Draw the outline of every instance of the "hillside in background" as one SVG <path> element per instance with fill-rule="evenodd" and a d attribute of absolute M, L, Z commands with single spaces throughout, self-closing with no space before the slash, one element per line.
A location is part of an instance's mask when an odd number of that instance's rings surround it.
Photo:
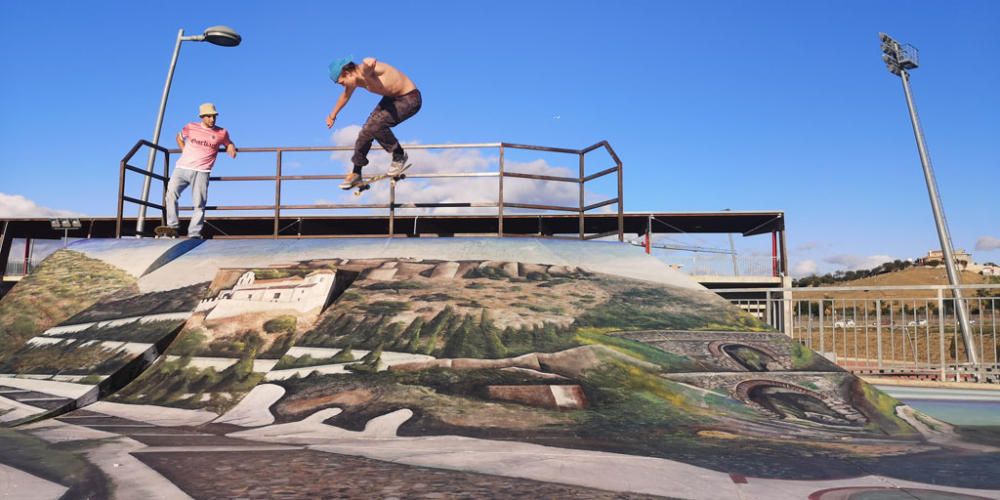
<path fill-rule="evenodd" d="M 865 287 L 949 285 L 946 270 L 942 267 L 938 268 L 920 267 L 908 267 L 902 270 L 880 274 L 859 279 L 843 281 L 816 286 L 815 297 L 840 298 L 850 297 L 858 298 L 858 292 L 854 291 L 832 292 L 821 292 L 822 288 L 833 287 Z M 926 290 L 906 290 L 870 292 L 865 294 L 865 298 L 931 298 L 936 297 L 936 292 L 930 288 Z M 962 284 L 986 284 L 1000 282 L 997 278 L 992 278 L 968 271 L 964 271 L 960 273 Z M 807 299 L 815 294 L 814 292 L 801 292 L 796 295 Z"/>

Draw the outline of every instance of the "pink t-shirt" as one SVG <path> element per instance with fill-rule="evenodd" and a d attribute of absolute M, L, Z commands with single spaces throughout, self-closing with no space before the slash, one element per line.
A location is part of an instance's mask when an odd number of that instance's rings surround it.
<path fill-rule="evenodd" d="M 185 145 L 181 156 L 175 167 L 201 171 L 210 171 L 215 163 L 220 146 L 227 146 L 231 143 L 228 131 L 220 127 L 207 128 L 200 122 L 191 122 L 184 127 L 181 132 Z"/>

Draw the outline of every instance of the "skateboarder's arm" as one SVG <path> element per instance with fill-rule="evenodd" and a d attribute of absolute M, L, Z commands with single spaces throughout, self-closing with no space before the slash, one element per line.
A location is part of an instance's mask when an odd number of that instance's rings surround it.
<path fill-rule="evenodd" d="M 364 58 L 362 64 L 362 69 L 363 73 L 374 76 L 377 62 L 375 58 Z"/>
<path fill-rule="evenodd" d="M 332 111 L 326 119 L 326 123 L 329 129 L 333 126 L 337 116 L 343 107 L 346 105 L 354 91 L 355 87 L 351 86 L 346 86 L 344 92 L 339 97 Z"/>
<path fill-rule="evenodd" d="M 176 137 L 176 141 L 178 145 L 179 148 L 183 151 L 185 144 L 183 138 L 183 133 L 178 133 Z"/>

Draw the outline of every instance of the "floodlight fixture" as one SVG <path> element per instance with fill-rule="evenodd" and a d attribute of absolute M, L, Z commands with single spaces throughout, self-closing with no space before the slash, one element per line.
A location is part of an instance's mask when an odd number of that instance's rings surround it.
<path fill-rule="evenodd" d="M 68 232 L 71 230 L 76 230 L 81 228 L 82 226 L 81 222 L 79 218 L 52 218 L 50 221 L 50 226 L 55 230 L 61 230 L 65 233 L 63 237 L 64 247 L 68 244 Z"/>
<path fill-rule="evenodd" d="M 185 36 L 183 28 L 179 30 L 162 95 L 152 140 L 152 144 L 158 144 L 164 115 L 173 76 L 182 42 L 187 41 L 201 42 L 206 41 L 217 46 L 232 47 L 239 45 L 243 38 L 233 29 L 224 25 L 215 25 L 205 29 L 201 35 Z M 148 201 L 153 169 L 155 161 L 156 150 L 149 147 L 149 152 L 145 177 L 143 182 L 142 199 L 144 203 Z M 136 229 L 137 236 L 141 237 L 144 227 L 146 212 L 146 205 L 140 203 Z"/>
<path fill-rule="evenodd" d="M 897 76 L 902 76 L 902 73 L 915 68 L 919 67 L 919 52 L 917 48 L 909 44 L 901 44 L 886 33 L 879 33 L 879 37 L 883 54 L 882 58 L 890 72 Z"/>
<path fill-rule="evenodd" d="M 80 229 L 82 226 L 80 219 L 76 218 L 54 218 L 50 220 L 50 224 L 53 229 L 62 230 L 71 230 Z"/>

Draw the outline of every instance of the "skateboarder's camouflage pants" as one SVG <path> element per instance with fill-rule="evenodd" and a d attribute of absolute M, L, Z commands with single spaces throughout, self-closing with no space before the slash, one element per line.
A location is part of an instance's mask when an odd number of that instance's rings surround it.
<path fill-rule="evenodd" d="M 405 152 L 390 129 L 414 115 L 421 109 L 422 99 L 420 91 L 416 89 L 399 97 L 383 97 L 369 116 L 358 135 L 352 160 L 355 172 L 360 173 L 361 168 L 369 163 L 367 156 L 370 150 L 373 140 L 377 140 L 384 150 L 392 155 L 394 161 L 402 161 Z"/>

